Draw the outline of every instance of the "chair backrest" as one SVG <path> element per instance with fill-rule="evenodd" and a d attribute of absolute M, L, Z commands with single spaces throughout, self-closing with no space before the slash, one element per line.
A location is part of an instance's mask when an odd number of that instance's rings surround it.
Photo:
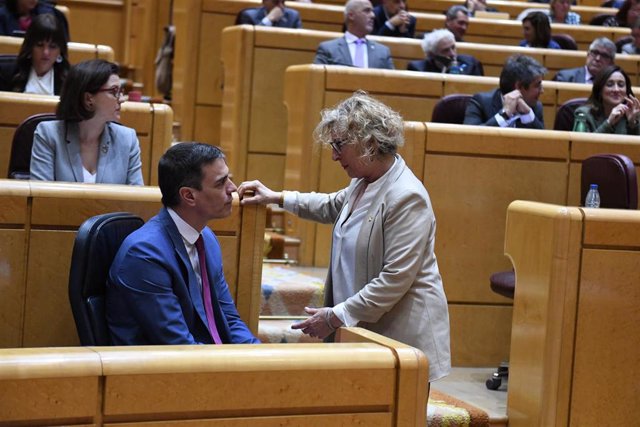
<path fill-rule="evenodd" d="M 602 26 L 604 25 L 606 21 L 612 21 L 613 19 L 611 14 L 598 14 L 594 16 L 593 16 L 589 23 L 589 25 Z"/>
<path fill-rule="evenodd" d="M 35 114 L 27 118 L 17 127 L 13 138 L 9 163 L 8 178 L 17 179 L 30 179 L 30 167 L 31 153 L 33 142 L 33 134 L 38 124 L 43 121 L 56 120 L 56 115 L 52 113 Z"/>
<path fill-rule="evenodd" d="M 5 91 L 11 91 L 11 83 L 15 69 L 17 60 L 17 55 L 13 54 L 0 54 L 0 90 Z"/>
<path fill-rule="evenodd" d="M 574 38 L 568 34 L 553 34 L 552 39 L 558 43 L 563 50 L 577 50 L 578 48 Z"/>
<path fill-rule="evenodd" d="M 637 209 L 638 205 L 638 192 L 636 170 L 634 165 L 630 158 L 621 154 L 597 154 L 582 161 L 581 184 L 581 205 L 584 206 L 586 195 L 591 184 L 597 184 L 600 196 L 600 208 L 625 209 Z"/>
<path fill-rule="evenodd" d="M 561 105 L 556 113 L 554 124 L 554 130 L 569 131 L 573 130 L 574 114 L 576 109 L 586 103 L 587 98 L 574 98 L 567 101 Z"/>
<path fill-rule="evenodd" d="M 633 37 L 629 35 L 630 36 L 626 36 L 622 37 L 615 41 L 616 49 L 617 53 L 621 53 L 622 51 L 622 46 L 628 43 L 630 43 L 634 41 Z"/>
<path fill-rule="evenodd" d="M 141 218 L 132 214 L 119 212 L 100 215 L 87 219 L 80 227 L 76 236 L 72 255 L 69 279 L 69 298 L 81 345 L 110 345 L 111 341 L 107 325 L 105 311 L 105 287 L 110 267 L 115 256 L 124 239 L 132 232 L 141 227 L 145 223 Z"/>
<path fill-rule="evenodd" d="M 436 104 L 432 113 L 431 121 L 438 123 L 463 124 L 467 105 L 472 96 L 468 94 L 452 94 L 442 97 Z"/>

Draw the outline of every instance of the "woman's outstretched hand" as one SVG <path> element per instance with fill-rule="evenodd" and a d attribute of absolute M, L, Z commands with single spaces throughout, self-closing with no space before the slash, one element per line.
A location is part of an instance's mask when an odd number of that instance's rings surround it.
<path fill-rule="evenodd" d="M 265 204 L 274 203 L 280 203 L 282 195 L 282 193 L 273 191 L 257 180 L 247 181 L 240 184 L 240 185 L 237 189 L 239 196 L 241 205 Z"/>

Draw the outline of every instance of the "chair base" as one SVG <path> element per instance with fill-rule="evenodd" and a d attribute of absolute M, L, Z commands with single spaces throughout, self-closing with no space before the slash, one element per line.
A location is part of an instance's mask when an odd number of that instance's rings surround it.
<path fill-rule="evenodd" d="M 508 380 L 508 362 L 502 362 L 499 366 L 496 372 L 494 372 L 490 378 L 486 380 L 486 387 L 490 390 L 495 390 L 499 389 L 501 385 L 503 380 Z"/>

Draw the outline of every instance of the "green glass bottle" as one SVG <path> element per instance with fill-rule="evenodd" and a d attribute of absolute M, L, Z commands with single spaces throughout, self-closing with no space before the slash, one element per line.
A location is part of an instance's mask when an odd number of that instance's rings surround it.
<path fill-rule="evenodd" d="M 581 112 L 578 112 L 575 117 L 574 121 L 573 132 L 588 132 L 587 128 L 586 119 L 585 113 Z"/>

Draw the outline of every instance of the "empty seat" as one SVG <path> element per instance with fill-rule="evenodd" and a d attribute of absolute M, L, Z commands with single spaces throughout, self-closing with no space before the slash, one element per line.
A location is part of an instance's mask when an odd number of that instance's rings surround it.
<path fill-rule="evenodd" d="M 582 162 L 581 181 L 581 205 L 584 206 L 586 195 L 591 184 L 597 184 L 600 196 L 600 208 L 625 209 L 637 209 L 638 205 L 638 194 L 636 170 L 634 165 L 630 158 L 621 154 L 608 154 L 597 154 L 586 159 Z"/>
<path fill-rule="evenodd" d="M 452 94 L 442 97 L 436 104 L 432 113 L 431 121 L 437 123 L 462 124 L 464 123 L 465 111 L 468 103 L 472 96 L 467 94 Z"/>

